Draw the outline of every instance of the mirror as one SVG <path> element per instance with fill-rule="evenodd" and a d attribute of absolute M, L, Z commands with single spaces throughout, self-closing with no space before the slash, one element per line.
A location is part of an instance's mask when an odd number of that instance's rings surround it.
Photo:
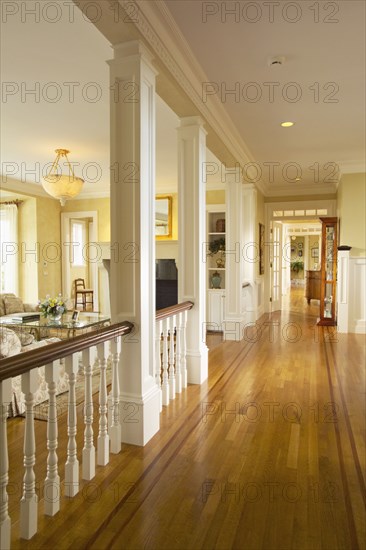
<path fill-rule="evenodd" d="M 172 196 L 168 195 L 157 195 L 155 201 L 155 233 L 156 239 L 160 240 L 165 239 L 172 239 Z"/>

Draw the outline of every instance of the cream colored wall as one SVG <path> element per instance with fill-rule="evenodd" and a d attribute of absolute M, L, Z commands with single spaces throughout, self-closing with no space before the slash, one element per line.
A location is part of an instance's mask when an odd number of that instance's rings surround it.
<path fill-rule="evenodd" d="M 37 221 L 36 198 L 26 198 L 18 208 L 18 234 L 19 256 L 19 295 L 25 303 L 37 303 L 39 297 L 38 290 L 38 265 L 39 255 L 33 253 L 37 245 Z"/>
<path fill-rule="evenodd" d="M 351 256 L 366 256 L 366 250 L 366 177 L 366 173 L 359 173 L 357 174 L 349 174 L 343 175 L 338 187 L 337 200 L 338 217 L 340 222 L 340 227 L 339 244 L 352 246 Z"/>

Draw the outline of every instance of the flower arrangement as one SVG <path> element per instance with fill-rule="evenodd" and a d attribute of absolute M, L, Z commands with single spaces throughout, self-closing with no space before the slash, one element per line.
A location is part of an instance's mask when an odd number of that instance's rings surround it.
<path fill-rule="evenodd" d="M 58 297 L 52 298 L 48 294 L 43 301 L 39 300 L 38 305 L 39 303 L 39 308 L 42 313 L 44 317 L 51 316 L 61 316 L 67 309 L 66 303 L 64 299 L 60 293 Z"/>

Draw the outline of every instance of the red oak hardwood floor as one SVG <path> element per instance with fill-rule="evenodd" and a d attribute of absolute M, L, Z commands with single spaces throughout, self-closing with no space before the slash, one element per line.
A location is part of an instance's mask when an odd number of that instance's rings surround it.
<path fill-rule="evenodd" d="M 120 455 L 111 457 L 110 464 L 104 468 L 98 467 L 95 479 L 81 484 L 81 492 L 73 499 L 62 498 L 61 512 L 53 518 L 43 516 L 43 504 L 40 498 L 39 533 L 30 541 L 19 541 L 17 512 L 20 490 L 11 490 L 10 507 L 14 520 L 12 542 L 14 548 L 101 549 L 192 549 L 282 550 L 293 549 L 356 550 L 365 548 L 365 358 L 365 337 L 360 335 L 339 335 L 332 329 L 315 327 L 318 308 L 313 301 L 308 307 L 302 290 L 295 289 L 285 303 L 283 311 L 262 318 L 256 328 L 247 327 L 242 342 L 220 342 L 220 335 L 209 336 L 209 380 L 201 386 L 190 386 L 162 412 L 160 432 L 143 448 L 125 445 Z M 17 487 L 21 482 L 23 420 L 16 419 L 9 422 L 11 478 Z M 37 421 L 37 480 L 43 481 L 45 474 L 46 447 L 45 438 L 46 423 Z M 66 445 L 66 414 L 59 417 L 59 460 L 62 480 Z M 79 408 L 79 453 L 82 447 L 82 416 Z"/>

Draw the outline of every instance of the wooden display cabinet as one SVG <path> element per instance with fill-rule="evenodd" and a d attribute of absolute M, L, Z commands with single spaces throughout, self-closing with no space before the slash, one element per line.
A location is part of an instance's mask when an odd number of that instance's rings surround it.
<path fill-rule="evenodd" d="M 322 225 L 322 239 L 321 270 L 320 303 L 320 319 L 317 325 L 332 326 L 336 325 L 336 292 L 337 270 L 337 230 L 338 220 L 335 216 L 331 218 L 320 218 Z"/>

